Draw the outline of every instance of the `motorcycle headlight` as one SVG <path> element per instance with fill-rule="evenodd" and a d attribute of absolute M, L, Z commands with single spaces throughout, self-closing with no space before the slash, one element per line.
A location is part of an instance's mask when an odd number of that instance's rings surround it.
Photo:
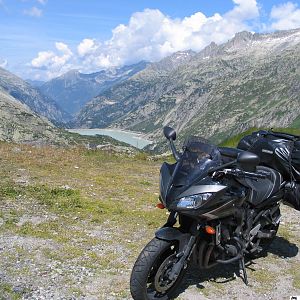
<path fill-rule="evenodd" d="M 207 201 L 212 195 L 212 193 L 201 193 L 203 194 L 199 194 L 183 197 L 176 201 L 175 201 L 173 205 L 172 205 L 174 209 L 197 209 Z"/>

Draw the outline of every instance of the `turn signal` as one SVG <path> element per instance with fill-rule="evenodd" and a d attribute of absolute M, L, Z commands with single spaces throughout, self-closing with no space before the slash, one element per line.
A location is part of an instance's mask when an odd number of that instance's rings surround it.
<path fill-rule="evenodd" d="M 213 227 L 206 225 L 208 226 L 205 226 L 206 233 L 212 235 L 214 235 L 216 231 L 215 230 Z"/>
<path fill-rule="evenodd" d="M 161 203 L 159 203 L 155 206 L 160 209 L 164 209 L 166 207 Z"/>

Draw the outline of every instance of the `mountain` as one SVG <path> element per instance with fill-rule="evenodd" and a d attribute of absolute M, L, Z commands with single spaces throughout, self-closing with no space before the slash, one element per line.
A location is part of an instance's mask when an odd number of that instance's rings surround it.
<path fill-rule="evenodd" d="M 87 104 L 80 112 L 77 118 L 77 124 L 82 127 L 88 127 L 92 128 L 99 127 L 106 127 L 133 110 L 139 107 L 147 106 L 148 99 L 156 99 L 169 88 L 176 88 L 177 82 L 173 82 L 173 79 L 169 75 L 177 70 L 180 65 L 190 62 L 195 53 L 191 51 L 179 51 L 159 62 L 150 64 L 143 70 L 122 83 L 116 85 L 100 94 Z"/>
<path fill-rule="evenodd" d="M 39 115 L 34 112 L 26 105 L 14 98 L 1 88 L 0 89 L 0 141 L 19 143 L 24 143 L 38 145 L 58 145 L 62 146 L 71 145 L 83 145 L 96 148 L 96 147 L 110 151 L 131 153 L 136 152 L 134 148 L 122 142 L 118 141 L 106 136 L 82 136 L 78 134 L 74 134 L 58 128 L 54 125 L 46 118 Z"/>
<path fill-rule="evenodd" d="M 14 98 L 1 88 L 0 89 L 0 141 L 36 143 L 40 144 L 49 143 L 54 144 L 52 143 L 66 144 L 64 137 L 61 135 L 61 131 L 57 128 L 45 118 L 40 116 L 35 113 L 27 106 Z"/>
<path fill-rule="evenodd" d="M 30 84 L 32 87 L 37 88 L 41 87 L 45 82 L 46 81 L 36 80 L 27 79 L 26 82 Z"/>
<path fill-rule="evenodd" d="M 150 64 L 147 69 L 147 72 L 151 72 L 151 71 L 159 73 L 168 73 L 175 70 L 181 65 L 189 63 L 196 54 L 197 53 L 191 50 L 187 50 L 189 51 L 179 51 L 165 58 L 158 62 Z"/>
<path fill-rule="evenodd" d="M 167 124 L 174 126 L 182 137 L 192 134 L 200 135 L 218 142 L 232 135 L 243 131 L 250 127 L 276 127 L 295 126 L 300 123 L 300 29 L 266 34 L 253 34 L 249 32 L 243 32 L 236 34 L 234 38 L 223 44 L 219 45 L 212 43 L 200 52 L 196 54 L 187 55 L 180 63 L 172 67 L 173 58 L 170 67 L 155 68 L 153 64 L 122 83 L 107 90 L 90 101 L 81 111 L 78 116 L 78 125 L 82 127 L 114 127 L 145 132 L 153 140 L 158 141 L 162 139 L 161 128 Z M 170 58 L 166 58 L 158 64 L 163 63 Z M 171 57 L 177 57 L 175 52 Z"/>
<path fill-rule="evenodd" d="M 4 69 L 0 67 L 0 89 L 10 95 L 14 98 L 22 103 L 27 105 L 32 111 L 40 115 L 44 116 L 50 120 L 56 123 L 62 123 L 65 121 L 70 119 L 70 116 L 59 107 L 53 100 L 46 96 L 45 96 L 39 91 L 33 87 L 28 83 L 15 75 Z"/>
<path fill-rule="evenodd" d="M 42 93 L 56 100 L 59 105 L 65 110 L 71 114 L 75 114 L 83 107 L 86 102 L 103 91 L 131 77 L 138 72 L 144 69 L 149 64 L 143 61 L 142 62 L 132 65 L 119 68 L 110 69 L 90 74 L 85 74 L 81 73 L 77 70 L 72 70 L 61 76 L 53 79 L 43 84 L 39 88 Z"/>

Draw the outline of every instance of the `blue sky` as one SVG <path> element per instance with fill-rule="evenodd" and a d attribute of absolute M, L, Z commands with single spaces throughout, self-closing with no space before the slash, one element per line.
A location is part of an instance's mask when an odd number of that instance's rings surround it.
<path fill-rule="evenodd" d="M 47 79 L 58 76 L 67 71 L 75 68 L 85 72 L 91 72 L 106 68 L 137 62 L 142 59 L 156 61 L 176 51 L 190 49 L 198 51 L 213 40 L 219 43 L 225 42 L 240 30 L 247 30 L 261 32 L 295 28 L 300 27 L 300 1 L 291 1 L 277 0 L 273 1 L 261 0 L 217 0 L 213 1 L 193 0 L 132 0 L 128 1 L 122 0 L 101 1 L 97 0 L 0 0 L 0 65 L 25 78 Z"/>

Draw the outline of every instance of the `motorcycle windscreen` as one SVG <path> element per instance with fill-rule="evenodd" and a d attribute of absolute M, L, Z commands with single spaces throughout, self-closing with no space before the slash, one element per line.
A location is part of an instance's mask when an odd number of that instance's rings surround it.
<path fill-rule="evenodd" d="M 185 143 L 184 147 L 184 151 L 176 169 L 173 178 L 173 187 L 181 187 L 190 185 L 196 178 L 201 178 L 207 175 L 208 170 L 221 164 L 221 155 L 217 147 L 210 143 L 206 140 L 198 137 L 190 137 Z"/>

